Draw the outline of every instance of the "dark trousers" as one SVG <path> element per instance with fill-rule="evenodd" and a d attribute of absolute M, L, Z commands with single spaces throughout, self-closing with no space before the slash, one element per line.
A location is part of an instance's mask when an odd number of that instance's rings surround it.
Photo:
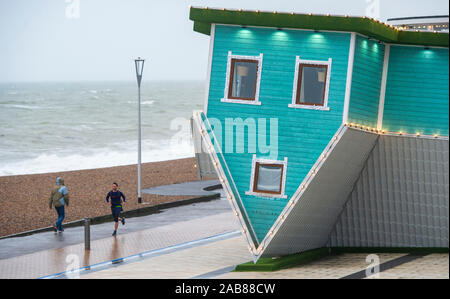
<path fill-rule="evenodd" d="M 118 222 L 118 220 L 120 216 L 121 211 L 123 210 L 122 207 L 123 206 L 111 206 L 111 210 L 114 221 L 114 222 Z"/>
<path fill-rule="evenodd" d="M 63 230 L 62 225 L 62 223 L 65 217 L 65 211 L 64 206 L 60 206 L 62 207 L 55 207 L 56 211 L 57 211 L 58 217 L 56 224 L 57 229 L 60 231 L 62 231 Z"/>

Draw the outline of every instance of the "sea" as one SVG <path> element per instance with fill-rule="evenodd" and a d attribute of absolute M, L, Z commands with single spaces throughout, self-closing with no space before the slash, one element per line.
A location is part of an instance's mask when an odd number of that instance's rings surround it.
<path fill-rule="evenodd" d="M 0 83 L 0 176 L 42 173 L 109 167 L 113 166 L 137 164 L 138 150 L 138 95 L 137 82 L 62 82 L 28 83 Z M 202 110 L 204 95 L 204 81 L 143 81 L 141 85 L 141 110 L 142 162 L 163 161 L 194 156 L 194 149 L 191 141 L 189 120 L 194 110 Z"/>

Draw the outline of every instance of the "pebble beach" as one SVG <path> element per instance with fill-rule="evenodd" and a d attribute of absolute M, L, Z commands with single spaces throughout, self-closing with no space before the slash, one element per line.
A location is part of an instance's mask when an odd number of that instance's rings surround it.
<path fill-rule="evenodd" d="M 70 203 L 66 211 L 65 222 L 75 221 L 87 217 L 95 217 L 110 214 L 110 208 L 105 199 L 107 192 L 111 190 L 112 183 L 117 182 L 121 191 L 125 194 L 127 200 L 123 210 L 129 210 L 141 207 L 137 202 L 137 165 L 127 165 L 114 167 L 40 174 L 6 176 L 0 177 L 0 201 L 3 211 L 2 215 L 3 220 L 0 229 L 0 237 L 53 225 L 56 219 L 56 212 L 54 208 L 49 209 L 48 202 L 51 190 L 54 185 L 58 176 L 63 177 L 70 196 Z M 146 163 L 142 163 L 142 188 L 193 181 L 198 180 L 194 157 L 175 160 Z M 142 193 L 142 200 L 147 206 L 190 198 L 190 196 L 163 196 L 146 194 Z"/>

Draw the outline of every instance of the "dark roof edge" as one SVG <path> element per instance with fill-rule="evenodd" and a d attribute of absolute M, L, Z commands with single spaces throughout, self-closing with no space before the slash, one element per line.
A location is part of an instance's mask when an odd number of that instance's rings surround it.
<path fill-rule="evenodd" d="M 252 11 L 202 8 L 190 7 L 190 20 L 194 21 L 194 31 L 209 35 L 210 29 L 212 23 L 220 24 L 239 25 L 299 29 L 320 30 L 335 31 L 356 32 L 364 35 L 384 42 L 397 44 L 445 47 L 449 46 L 449 33 L 421 32 L 402 31 L 379 21 L 365 17 L 355 17 L 305 14 Z"/>

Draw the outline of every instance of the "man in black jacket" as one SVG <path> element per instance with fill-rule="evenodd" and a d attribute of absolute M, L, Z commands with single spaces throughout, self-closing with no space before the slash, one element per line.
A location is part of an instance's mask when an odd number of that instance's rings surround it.
<path fill-rule="evenodd" d="M 111 199 L 111 209 L 112 215 L 114 219 L 115 224 L 114 225 L 114 231 L 112 235 L 116 237 L 118 226 L 118 221 L 121 221 L 123 225 L 125 224 L 125 220 L 124 216 L 120 217 L 120 212 L 123 211 L 122 203 L 126 202 L 126 198 L 124 194 L 119 190 L 118 189 L 118 185 L 115 181 L 112 186 L 112 190 L 108 192 L 107 196 L 106 197 L 106 202 L 109 203 L 109 199 Z M 123 198 L 123 202 L 121 201 L 122 197 Z"/>

